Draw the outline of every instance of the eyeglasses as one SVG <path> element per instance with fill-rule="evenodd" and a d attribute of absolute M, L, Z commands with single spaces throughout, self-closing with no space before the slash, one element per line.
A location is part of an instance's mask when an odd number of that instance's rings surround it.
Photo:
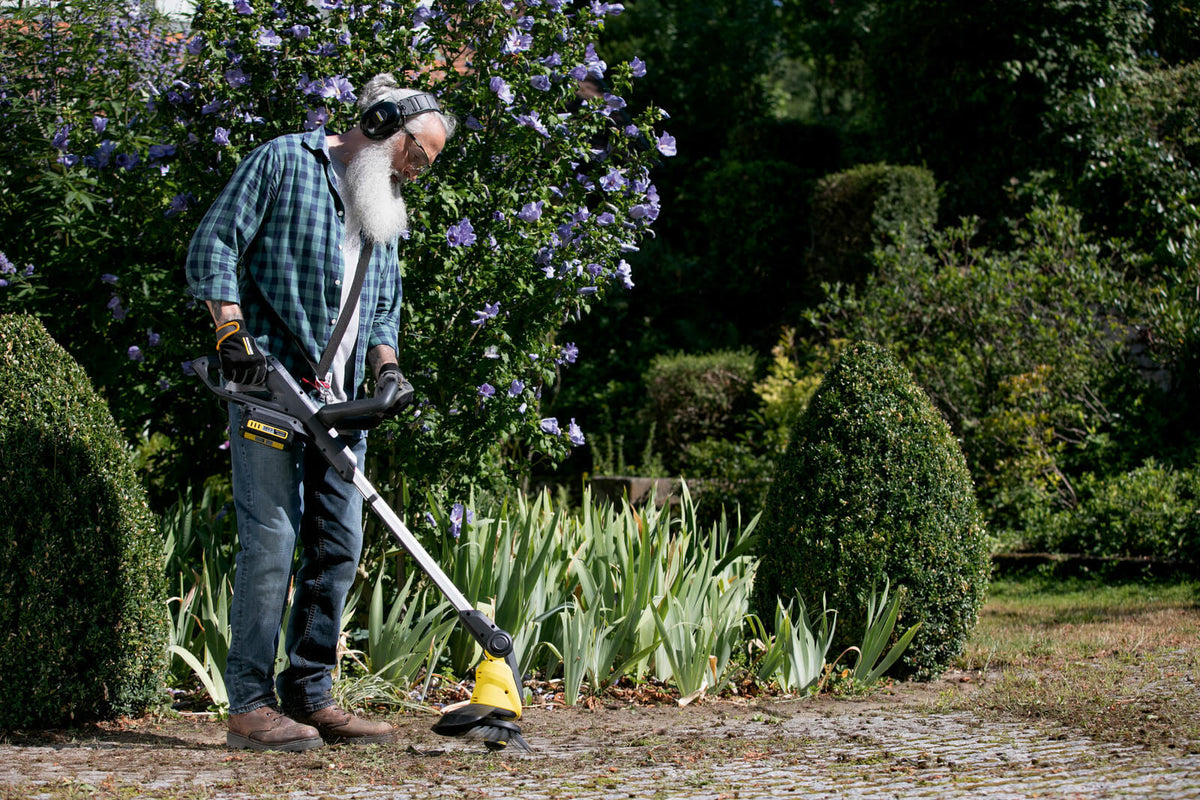
<path fill-rule="evenodd" d="M 431 165 L 431 160 L 428 154 L 414 135 L 406 132 L 410 140 L 417 148 L 415 155 L 411 149 L 408 151 L 410 160 L 412 165 L 418 172 L 426 169 Z"/>

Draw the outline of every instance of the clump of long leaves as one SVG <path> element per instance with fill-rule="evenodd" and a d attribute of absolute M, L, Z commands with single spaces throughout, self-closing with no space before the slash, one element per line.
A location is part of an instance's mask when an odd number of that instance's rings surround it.
<path fill-rule="evenodd" d="M 848 674 L 852 688 L 860 690 L 872 687 L 902 655 L 918 630 L 919 623 L 910 627 L 888 648 L 899 615 L 902 593 L 890 594 L 890 581 L 886 579 L 882 593 L 872 589 L 867 601 L 867 621 L 861 645 L 849 648 L 829 662 L 829 650 L 835 634 L 837 611 L 826 608 L 814 619 L 810 619 L 806 606 L 798 595 L 794 600 L 797 607 L 794 617 L 790 603 L 785 607 L 781 599 L 777 601 L 772 637 L 757 616 L 751 615 L 748 620 L 755 637 L 754 641 L 763 651 L 756 663 L 755 673 L 760 680 L 775 683 L 785 691 L 806 694 L 819 692 L 844 656 L 856 655 L 855 667 Z"/>
<path fill-rule="evenodd" d="M 562 679 L 563 702 L 575 705 L 585 688 L 597 696 L 623 677 L 671 682 L 685 701 L 726 688 L 734 671 L 735 656 L 749 635 L 764 651 L 753 667 L 758 678 L 795 693 L 819 690 L 837 617 L 829 608 L 812 620 L 803 606 L 777 606 L 773 637 L 747 609 L 756 561 L 752 555 L 756 519 L 701 526 L 686 486 L 677 505 L 650 503 L 643 508 L 595 502 L 587 492 L 578 510 L 553 501 L 548 493 L 479 504 L 472 519 L 434 509 L 432 552 L 469 601 L 513 635 L 522 673 Z M 395 549 L 363 567 L 367 577 L 352 591 L 343 620 L 346 656 L 356 664 L 338 679 L 344 695 L 399 704 L 424 699 L 435 677 L 466 678 L 482 653 L 436 588 Z M 200 571 L 181 576 L 172 651 L 191 668 L 218 705 L 224 700 L 220 672 L 228 646 L 227 610 L 231 575 L 216 575 L 202 562 Z M 884 654 L 898 618 L 900 596 L 885 586 L 881 596 L 873 592 L 868 602 L 869 625 L 858 655 L 853 679 L 863 685 L 877 681 L 902 653 L 915 629 L 911 629 Z"/>

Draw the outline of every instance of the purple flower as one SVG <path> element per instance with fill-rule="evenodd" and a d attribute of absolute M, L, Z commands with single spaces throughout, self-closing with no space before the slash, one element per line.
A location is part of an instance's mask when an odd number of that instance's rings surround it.
<path fill-rule="evenodd" d="M 112 314 L 113 318 L 118 321 L 123 320 L 127 314 L 121 303 L 119 296 L 114 293 L 106 305 Z"/>
<path fill-rule="evenodd" d="M 329 118 L 329 113 L 327 108 L 323 106 L 319 108 L 307 111 L 307 120 L 305 126 L 305 130 L 313 130 L 326 124 Z"/>
<path fill-rule="evenodd" d="M 455 503 L 452 507 L 450 515 L 450 523 L 451 521 L 450 533 L 457 539 L 460 535 L 463 524 L 470 525 L 473 520 L 473 512 L 464 508 L 463 503 Z"/>
<path fill-rule="evenodd" d="M 657 138 L 657 148 L 661 154 L 668 157 L 675 156 L 677 152 L 676 147 L 676 138 L 665 132 Z"/>
<path fill-rule="evenodd" d="M 465 127 L 469 130 L 476 131 L 482 131 L 483 127 L 477 118 L 473 115 L 468 114 L 464 122 Z"/>
<path fill-rule="evenodd" d="M 156 161 L 166 158 L 175 154 L 176 150 L 175 145 L 165 144 L 150 145 L 148 155 L 151 161 Z"/>
<path fill-rule="evenodd" d="M 578 355 L 578 349 L 575 343 L 571 342 L 565 345 L 561 348 L 558 363 L 575 363 Z"/>
<path fill-rule="evenodd" d="M 495 388 L 490 384 L 485 382 L 477 388 L 478 394 L 485 398 L 489 398 L 495 395 Z"/>
<path fill-rule="evenodd" d="M 167 218 L 171 218 L 179 215 L 185 212 L 189 208 L 191 198 L 185 194 L 179 194 L 173 197 L 168 208 L 164 213 Z"/>
<path fill-rule="evenodd" d="M 509 388 L 507 393 L 509 397 L 517 397 L 524 391 L 525 385 L 519 380 L 514 378 Z"/>
<path fill-rule="evenodd" d="M 614 275 L 621 280 L 626 289 L 632 289 L 635 285 L 631 278 L 631 266 L 623 259 L 619 262 Z"/>
<path fill-rule="evenodd" d="M 224 77 L 231 88 L 238 88 L 245 85 L 251 81 L 250 77 L 243 72 L 240 67 L 235 67 L 224 72 Z"/>
<path fill-rule="evenodd" d="M 66 151 L 69 147 L 69 137 L 71 125 L 62 125 L 55 133 L 52 139 L 52 146 L 61 151 Z"/>
<path fill-rule="evenodd" d="M 543 75 L 535 75 L 529 80 L 532 87 L 540 91 L 549 91 L 551 88 L 551 82 L 549 76 Z"/>
<path fill-rule="evenodd" d="M 353 102 L 356 98 L 352 84 L 343 76 L 339 75 L 324 79 L 319 90 L 319 94 L 324 97 L 329 98 L 335 97 L 342 102 Z"/>
<path fill-rule="evenodd" d="M 249 15 L 255 13 L 248 0 L 237 0 L 234 4 L 234 8 L 237 13 L 241 15 Z"/>
<path fill-rule="evenodd" d="M 212 114 L 218 111 L 223 107 L 223 102 L 218 99 L 205 104 L 201 108 L 201 113 L 204 115 Z"/>
<path fill-rule="evenodd" d="M 532 34 L 522 32 L 519 28 L 515 28 L 508 33 L 501 51 L 506 55 L 510 55 L 527 51 L 532 47 Z"/>
<path fill-rule="evenodd" d="M 572 418 L 568 427 L 568 438 L 572 445 L 577 446 L 583 445 L 585 443 L 585 439 L 582 430 L 576 423 L 575 419 Z"/>
<path fill-rule="evenodd" d="M 144 361 L 144 356 L 141 350 L 138 346 L 134 345 L 128 348 L 127 353 L 128 358 L 133 361 L 138 362 Z"/>
<path fill-rule="evenodd" d="M 273 50 L 282 46 L 282 39 L 278 33 L 273 30 L 264 28 L 259 28 L 257 32 L 257 43 L 260 49 L 269 50 Z"/>
<path fill-rule="evenodd" d="M 541 419 L 539 424 L 542 431 L 552 435 L 559 435 L 561 432 L 556 418 L 555 417 Z"/>
<path fill-rule="evenodd" d="M 230 140 L 229 139 L 230 132 L 228 129 L 221 127 L 216 127 L 213 137 L 213 142 L 218 145 L 225 146 L 229 145 Z"/>
<path fill-rule="evenodd" d="M 586 45 L 585 52 L 585 60 L 584 64 L 587 69 L 587 75 L 596 78 L 603 78 L 607 67 L 606 62 L 599 58 L 596 52 L 594 43 Z"/>
<path fill-rule="evenodd" d="M 73 167 L 79 163 L 80 159 L 78 155 L 72 154 L 63 154 L 56 160 L 68 168 Z"/>
<path fill-rule="evenodd" d="M 606 211 L 597 216 L 596 221 L 599 226 L 608 226 L 614 224 L 616 220 L 614 215 L 610 212 Z"/>
<path fill-rule="evenodd" d="M 119 154 L 116 159 L 116 165 L 121 168 L 127 170 L 132 170 L 140 161 L 140 157 L 135 153 L 131 154 Z"/>
<path fill-rule="evenodd" d="M 101 281 L 108 284 L 112 285 L 116 285 L 119 280 L 117 276 L 109 273 L 106 273 L 101 275 Z"/>
<path fill-rule="evenodd" d="M 580 295 L 586 296 L 596 294 L 598 291 L 598 287 L 594 286 L 585 286 L 578 289 L 577 292 Z"/>
<path fill-rule="evenodd" d="M 472 320 L 471 324 L 477 326 L 485 324 L 486 320 L 491 319 L 496 317 L 499 311 L 500 303 L 497 301 L 496 303 L 489 305 L 485 303 L 484 310 L 475 311 L 476 319 Z"/>
<path fill-rule="evenodd" d="M 0 252 L 0 274 L 12 274 L 16 272 L 16 267 L 3 252 Z"/>
<path fill-rule="evenodd" d="M 337 41 L 340 46 L 349 47 L 352 42 L 351 34 L 347 31 L 341 31 L 338 36 Z"/>
<path fill-rule="evenodd" d="M 588 77 L 588 69 L 586 65 L 577 65 L 567 74 L 576 82 L 582 81 Z"/>
<path fill-rule="evenodd" d="M 500 76 L 490 78 L 489 87 L 498 97 L 503 102 L 507 105 L 513 103 L 514 97 L 511 89 L 505 81 Z"/>
<path fill-rule="evenodd" d="M 550 134 L 541 121 L 537 111 L 532 111 L 529 115 L 516 115 L 516 121 L 523 126 L 531 128 L 546 138 L 550 138 Z"/>
<path fill-rule="evenodd" d="M 644 77 L 646 74 L 646 65 L 644 61 L 638 57 L 635 56 L 629 63 L 631 68 L 631 73 L 633 77 Z"/>
<path fill-rule="evenodd" d="M 618 190 L 623 188 L 627 185 L 627 181 L 618 169 L 615 168 L 610 170 L 607 174 L 600 179 L 599 183 L 602 189 L 609 192 Z"/>
<path fill-rule="evenodd" d="M 198 55 L 203 52 L 205 41 L 204 36 L 197 35 L 189 41 L 186 48 L 189 53 L 193 55 Z"/>
<path fill-rule="evenodd" d="M 105 131 L 108 121 L 106 117 L 101 116 L 93 116 L 92 122 L 94 131 L 97 133 L 102 133 Z"/>
<path fill-rule="evenodd" d="M 161 339 L 160 335 L 152 330 L 147 329 L 147 335 L 148 345 L 151 347 L 157 347 L 160 343 Z"/>
<path fill-rule="evenodd" d="M 285 30 L 297 40 L 303 40 L 308 38 L 311 34 L 311 30 L 309 26 L 301 24 L 296 24 Z"/>
<path fill-rule="evenodd" d="M 464 247 L 473 245 L 477 238 L 469 218 L 464 217 L 460 222 L 449 227 L 446 232 L 446 236 L 448 244 L 453 247 Z"/>
<path fill-rule="evenodd" d="M 518 218 L 526 222 L 536 222 L 541 218 L 544 201 L 528 202 L 517 214 Z"/>

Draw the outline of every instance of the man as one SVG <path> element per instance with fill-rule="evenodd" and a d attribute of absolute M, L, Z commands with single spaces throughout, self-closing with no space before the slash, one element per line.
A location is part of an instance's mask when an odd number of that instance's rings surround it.
<path fill-rule="evenodd" d="M 369 364 L 377 380 L 398 377 L 397 343 L 401 293 L 397 246 L 408 220 L 400 187 L 436 159 L 455 128 L 455 118 L 442 112 L 431 95 L 400 87 L 391 74 L 371 78 L 359 97 L 360 125 L 339 136 L 322 129 L 279 137 L 255 149 L 241 163 L 196 230 L 188 253 L 187 276 L 191 293 L 206 303 L 216 326 L 217 347 L 224 379 L 245 388 L 263 383 L 266 373 L 265 351 L 271 353 L 324 403 L 355 398 Z M 230 403 L 230 451 L 240 547 L 230 619 L 232 639 L 224 676 L 230 704 L 228 747 L 296 751 L 331 743 L 391 742 L 396 732 L 390 724 L 359 718 L 337 707 L 330 695 L 344 601 L 354 579 L 362 544 L 362 497 L 310 447 L 276 450 L 239 437 L 241 407 Z M 274 664 L 297 540 L 301 543 L 291 611 L 285 638 L 287 666 L 276 678 Z M 367 446 L 364 432 L 341 433 L 361 464 Z M 334 332 L 343 316 L 349 323 L 340 335 Z"/>

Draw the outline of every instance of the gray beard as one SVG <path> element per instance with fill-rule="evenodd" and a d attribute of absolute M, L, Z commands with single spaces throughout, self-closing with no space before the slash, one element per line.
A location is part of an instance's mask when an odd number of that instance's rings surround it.
<path fill-rule="evenodd" d="M 346 166 L 346 187 L 345 198 L 351 216 L 359 222 L 363 231 L 371 241 L 388 243 L 407 231 L 408 221 L 406 206 L 400 192 L 403 179 L 392 180 L 392 145 L 390 141 L 369 143 L 356 153 Z"/>

